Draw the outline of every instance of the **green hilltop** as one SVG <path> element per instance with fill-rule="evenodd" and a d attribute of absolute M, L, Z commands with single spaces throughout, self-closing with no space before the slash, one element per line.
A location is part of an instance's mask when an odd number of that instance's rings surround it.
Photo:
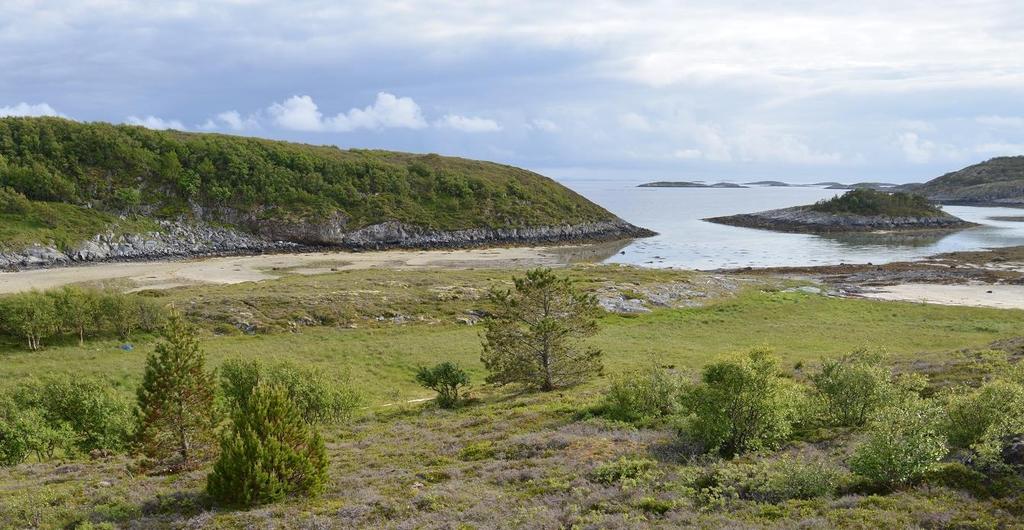
<path fill-rule="evenodd" d="M 994 158 L 938 177 L 924 184 L 909 187 L 910 191 L 921 194 L 933 200 L 943 202 L 988 205 L 998 206 L 1003 205 L 1013 206 L 1024 205 L 1024 156 L 1007 156 Z"/>
<path fill-rule="evenodd" d="M 169 219 L 203 220 L 256 232 L 264 225 L 336 222 L 346 231 L 390 221 L 438 231 L 478 228 L 492 229 L 571 225 L 618 220 L 613 214 L 547 177 L 513 166 L 428 154 L 422 155 L 376 150 L 346 149 L 219 134 L 151 130 L 137 126 L 77 122 L 59 118 L 7 118 L 0 118 L 0 189 L 9 188 L 0 198 L 0 245 L 9 246 L 32 239 L 73 240 L 91 236 L 97 227 L 107 226 L 111 231 L 131 231 L 138 220 Z"/>

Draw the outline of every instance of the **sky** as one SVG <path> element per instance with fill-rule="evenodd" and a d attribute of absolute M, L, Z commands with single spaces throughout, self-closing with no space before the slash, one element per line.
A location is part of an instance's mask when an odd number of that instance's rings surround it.
<path fill-rule="evenodd" d="M 819 181 L 921 181 L 996 156 L 1024 154 L 1024 7 L 1019 0 L 867 0 L 834 2 L 798 0 L 607 1 L 603 0 L 519 1 L 463 0 L 360 2 L 305 0 L 118 1 L 114 0 L 2 0 L 0 8 L 0 115 L 56 115 L 78 120 L 136 124 L 146 127 L 242 134 L 343 147 L 378 148 L 479 158 L 526 167 L 566 181 L 584 178 Z"/>

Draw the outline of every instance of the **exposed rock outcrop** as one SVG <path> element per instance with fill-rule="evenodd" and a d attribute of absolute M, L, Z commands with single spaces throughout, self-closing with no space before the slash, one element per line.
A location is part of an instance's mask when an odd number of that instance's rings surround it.
<path fill-rule="evenodd" d="M 256 236 L 231 229 L 202 224 L 162 221 L 157 231 L 141 234 L 116 235 L 112 233 L 100 234 L 70 249 L 62 250 L 53 246 L 37 245 L 13 252 L 0 252 L 0 269 L 14 269 L 58 266 L 89 262 L 116 261 L 138 261 L 218 255 L 292 251 L 314 248 L 333 248 L 359 250 L 398 248 L 449 248 L 504 244 L 547 244 L 620 239 L 651 236 L 655 233 L 619 220 L 560 226 L 516 228 L 483 228 L 448 231 L 435 230 L 394 222 L 381 223 L 346 232 L 342 223 L 328 221 L 321 224 L 295 225 L 280 225 L 280 229 L 263 231 L 266 235 Z"/>
<path fill-rule="evenodd" d="M 708 218 L 704 221 L 727 225 L 787 232 L 815 233 L 923 230 L 953 230 L 967 228 L 976 225 L 944 212 L 926 216 L 909 217 L 857 215 L 853 214 L 839 214 L 815 211 L 801 206 L 753 213 Z"/>

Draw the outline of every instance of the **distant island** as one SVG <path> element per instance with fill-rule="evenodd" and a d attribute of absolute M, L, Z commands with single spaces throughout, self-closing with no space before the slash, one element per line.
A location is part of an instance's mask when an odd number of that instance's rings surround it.
<path fill-rule="evenodd" d="M 764 181 L 746 182 L 748 183 L 743 183 L 748 186 L 756 186 L 779 187 L 788 187 L 792 184 L 780 181 L 766 180 Z"/>
<path fill-rule="evenodd" d="M 744 188 L 748 187 L 738 184 L 725 182 L 721 182 L 713 184 L 705 184 L 700 182 L 678 181 L 657 181 L 641 184 L 637 187 L 668 188 Z"/>
<path fill-rule="evenodd" d="M 995 158 L 941 176 L 923 184 L 901 186 L 901 190 L 917 193 L 939 203 L 984 206 L 1005 206 L 1024 207 L 1024 156 L 1012 156 Z"/>
<path fill-rule="evenodd" d="M 953 230 L 967 228 L 975 225 L 945 212 L 921 196 L 901 192 L 891 193 L 862 188 L 849 191 L 841 196 L 810 205 L 703 219 L 710 222 L 727 225 L 787 232 L 818 233 L 929 230 Z"/>
<path fill-rule="evenodd" d="M 825 189 L 844 190 L 862 189 L 885 190 L 895 190 L 900 186 L 892 183 L 876 182 L 861 182 L 852 184 L 830 183 Z"/>

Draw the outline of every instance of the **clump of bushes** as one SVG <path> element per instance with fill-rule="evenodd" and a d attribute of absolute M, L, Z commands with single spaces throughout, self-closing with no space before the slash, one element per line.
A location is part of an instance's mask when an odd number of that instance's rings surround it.
<path fill-rule="evenodd" d="M 619 459 L 607 462 L 600 465 L 593 470 L 591 477 L 595 482 L 607 485 L 619 485 L 625 488 L 634 487 L 640 484 L 656 480 L 661 474 L 656 461 L 644 458 L 620 457 Z"/>
<path fill-rule="evenodd" d="M 793 383 L 782 376 L 775 357 L 768 349 L 758 348 L 737 359 L 708 364 L 702 371 L 701 380 L 686 393 L 684 404 L 690 413 L 689 432 L 707 448 L 727 457 L 754 450 L 774 448 L 787 439 L 792 431 L 803 396 Z"/>
<path fill-rule="evenodd" d="M 302 367 L 290 362 L 281 362 L 269 364 L 256 360 L 249 361 L 234 359 L 226 361 L 220 368 L 219 373 L 221 395 L 229 410 L 245 408 L 256 387 L 263 383 L 281 387 L 290 401 L 294 404 L 301 417 L 308 423 L 327 423 L 349 419 L 361 401 L 360 396 L 346 384 L 348 378 L 341 374 L 328 374 L 324 372 Z"/>
<path fill-rule="evenodd" d="M 834 425 L 852 427 L 864 425 L 873 413 L 892 399 L 897 394 L 890 370 L 883 363 L 884 357 L 881 353 L 865 349 L 860 349 L 838 359 L 824 361 L 819 372 L 813 374 L 810 378 L 822 408 L 826 421 Z"/>
<path fill-rule="evenodd" d="M 252 394 L 234 411 L 231 426 L 221 440 L 221 452 L 208 479 L 207 490 L 211 497 L 228 505 L 249 506 L 273 502 L 290 495 L 317 495 L 326 487 L 328 462 L 324 443 L 318 432 L 304 419 L 300 410 L 289 396 L 287 389 L 280 385 L 260 381 L 252 390 Z"/>
<path fill-rule="evenodd" d="M 833 496 L 851 480 L 848 471 L 820 457 L 803 457 L 783 456 L 778 458 L 765 459 L 747 463 L 732 461 L 719 463 L 700 470 L 692 475 L 690 483 L 698 500 L 705 504 L 719 504 L 733 500 L 747 500 L 759 502 L 778 503 L 793 499 L 808 499 Z"/>
<path fill-rule="evenodd" d="M 914 396 L 908 396 L 878 411 L 871 420 L 865 441 L 855 449 L 849 463 L 851 470 L 881 486 L 892 488 L 914 481 L 933 468 L 949 452 L 942 427 L 943 410 L 934 402 Z"/>
<path fill-rule="evenodd" d="M 603 416 L 614 420 L 640 424 L 646 424 L 680 414 L 682 410 L 681 399 L 686 386 L 678 375 L 667 369 L 652 364 L 641 369 L 623 372 L 612 376 L 610 387 L 595 410 Z"/>
<path fill-rule="evenodd" d="M 164 308 L 150 298 L 108 290 L 87 289 L 74 286 L 68 286 L 43 292 L 35 291 L 11 295 L 0 298 L 0 333 L 24 341 L 31 351 L 43 347 L 43 341 L 66 336 L 75 336 L 81 345 L 87 336 L 114 335 L 127 340 L 136 330 L 157 331 L 167 316 Z"/>
<path fill-rule="evenodd" d="M 19 464 L 32 453 L 41 459 L 53 457 L 55 453 L 80 454 L 96 451 L 103 453 L 121 451 L 128 447 L 131 439 L 132 421 L 130 404 L 106 382 L 93 378 L 54 376 L 22 385 L 9 394 L 0 396 L 0 463 L 7 465 Z"/>
<path fill-rule="evenodd" d="M 438 395 L 436 402 L 442 408 L 455 408 L 461 403 L 462 397 L 459 392 L 470 384 L 469 375 L 456 364 L 448 361 L 436 365 L 432 368 L 420 367 L 416 374 L 416 381 L 423 387 L 436 391 Z"/>

